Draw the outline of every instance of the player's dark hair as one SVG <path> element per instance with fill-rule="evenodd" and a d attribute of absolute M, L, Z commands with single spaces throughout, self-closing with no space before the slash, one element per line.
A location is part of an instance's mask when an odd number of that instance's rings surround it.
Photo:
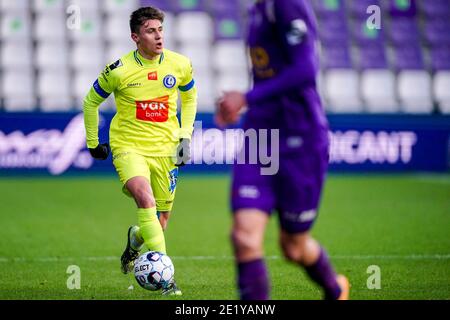
<path fill-rule="evenodd" d="M 164 20 L 164 13 L 160 10 L 157 8 L 149 6 L 150 7 L 143 7 L 138 9 L 131 14 L 130 21 L 130 29 L 132 33 L 139 33 L 139 29 L 141 25 L 142 25 L 148 20 L 157 20 L 161 21 L 162 24 Z"/>

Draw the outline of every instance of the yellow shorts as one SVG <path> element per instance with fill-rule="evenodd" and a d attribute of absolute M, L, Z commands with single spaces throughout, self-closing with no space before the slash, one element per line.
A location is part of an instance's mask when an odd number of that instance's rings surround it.
<path fill-rule="evenodd" d="M 142 176 L 148 179 L 155 198 L 157 211 L 170 211 L 172 208 L 175 195 L 178 173 L 178 167 L 175 166 L 172 157 L 146 157 L 135 153 L 127 152 L 115 154 L 113 158 L 113 163 L 119 176 L 121 182 L 123 186 L 122 190 L 126 195 L 132 197 L 125 185 L 128 180 L 137 176 Z"/>

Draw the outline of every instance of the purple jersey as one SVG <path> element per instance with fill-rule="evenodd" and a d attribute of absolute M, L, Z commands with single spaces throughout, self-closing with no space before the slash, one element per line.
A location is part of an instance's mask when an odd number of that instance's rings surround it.
<path fill-rule="evenodd" d="M 247 116 L 245 127 L 262 128 L 279 128 L 281 137 L 281 152 L 288 148 L 286 140 L 291 136 L 299 136 L 304 142 L 318 143 L 327 141 L 327 122 L 316 87 L 316 77 L 318 70 L 318 56 L 316 46 L 316 21 L 310 2 L 306 0 L 262 0 L 256 2 L 249 12 L 249 30 L 247 39 L 252 63 L 254 86 L 246 95 L 250 110 Z"/>
<path fill-rule="evenodd" d="M 316 76 L 318 69 L 318 57 L 316 49 L 316 30 L 315 21 L 310 2 L 306 0 L 262 0 L 256 2 L 250 12 L 250 20 L 248 40 L 253 67 L 254 88 L 246 94 L 249 108 L 244 121 L 244 129 L 279 129 L 279 140 L 280 154 L 279 171 L 274 175 L 261 175 L 260 164 L 235 164 L 233 169 L 232 200 L 231 206 L 234 212 L 247 208 L 257 208 L 269 214 L 277 210 L 281 227 L 288 232 L 295 233 L 309 230 L 316 219 L 322 189 L 328 163 L 328 126 L 316 87 Z"/>

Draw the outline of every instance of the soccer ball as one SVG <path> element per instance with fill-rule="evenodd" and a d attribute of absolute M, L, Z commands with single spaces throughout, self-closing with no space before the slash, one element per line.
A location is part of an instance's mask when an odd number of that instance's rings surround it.
<path fill-rule="evenodd" d="M 134 266 L 134 274 L 136 279 L 140 286 L 147 290 L 154 291 L 161 289 L 166 284 L 172 280 L 174 275 L 174 266 L 169 256 L 160 252 L 154 251 L 149 251 L 139 256 L 136 260 Z"/>

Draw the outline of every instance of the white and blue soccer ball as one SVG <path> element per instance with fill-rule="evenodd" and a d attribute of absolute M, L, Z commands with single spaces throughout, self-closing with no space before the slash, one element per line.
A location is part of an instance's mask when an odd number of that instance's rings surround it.
<path fill-rule="evenodd" d="M 174 266 L 169 256 L 163 253 L 155 251 L 149 251 L 139 256 L 136 260 L 134 266 L 134 275 L 139 285 L 145 289 L 152 291 L 155 291 L 160 289 L 172 280 L 174 276 Z"/>

